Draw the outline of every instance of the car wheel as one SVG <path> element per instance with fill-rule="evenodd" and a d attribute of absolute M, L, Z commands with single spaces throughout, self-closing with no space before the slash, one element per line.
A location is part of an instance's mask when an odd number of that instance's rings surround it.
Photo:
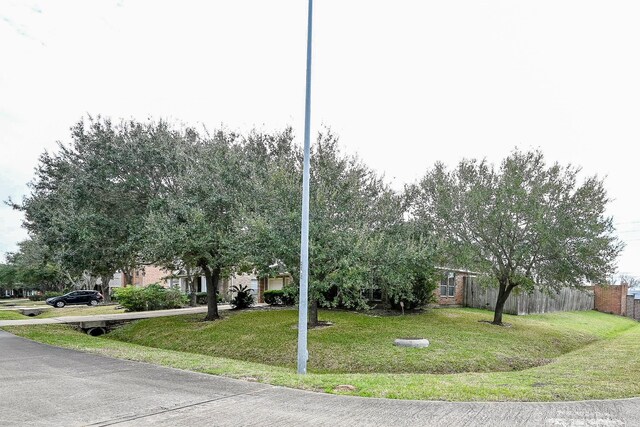
<path fill-rule="evenodd" d="M 55 307 L 59 308 L 63 308 L 65 306 L 65 302 L 63 301 L 58 301 L 55 303 Z"/>
<path fill-rule="evenodd" d="M 98 301 L 94 299 L 92 299 L 91 301 L 90 299 L 89 305 L 92 306 L 96 306 L 98 305 Z"/>

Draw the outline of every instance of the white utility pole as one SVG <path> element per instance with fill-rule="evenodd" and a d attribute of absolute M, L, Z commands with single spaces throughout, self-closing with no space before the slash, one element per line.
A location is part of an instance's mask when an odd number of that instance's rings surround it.
<path fill-rule="evenodd" d="M 308 300 L 308 256 L 309 234 L 309 198 L 310 164 L 310 118 L 311 96 L 311 68 L 312 46 L 312 22 L 313 0 L 309 0 L 308 7 L 307 61 L 306 64 L 306 87 L 305 110 L 304 149 L 302 213 L 300 268 L 299 318 L 298 323 L 298 357 L 297 370 L 298 374 L 306 374 L 308 357 L 307 342 Z"/>

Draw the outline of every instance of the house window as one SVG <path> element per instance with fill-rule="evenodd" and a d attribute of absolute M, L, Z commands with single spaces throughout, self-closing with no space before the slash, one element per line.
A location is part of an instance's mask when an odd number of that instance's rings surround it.
<path fill-rule="evenodd" d="M 455 297 L 455 289 L 456 285 L 455 280 L 455 274 L 451 272 L 447 274 L 447 276 L 442 279 L 440 287 L 440 295 L 443 297 Z"/>

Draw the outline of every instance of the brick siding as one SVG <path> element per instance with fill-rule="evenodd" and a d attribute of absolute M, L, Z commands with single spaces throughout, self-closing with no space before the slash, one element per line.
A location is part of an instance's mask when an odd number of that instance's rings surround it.
<path fill-rule="evenodd" d="M 464 291 L 465 279 L 466 275 L 462 274 L 455 274 L 455 292 L 453 297 L 445 296 L 441 296 L 440 283 L 439 283 L 434 293 L 436 300 L 439 305 L 443 306 L 458 305 L 462 306 L 464 302 Z"/>
<path fill-rule="evenodd" d="M 621 315 L 626 315 L 628 309 L 627 306 L 627 299 L 628 285 L 623 284 L 621 285 L 598 285 L 594 286 L 595 301 L 594 305 L 595 310 L 606 313 Z"/>

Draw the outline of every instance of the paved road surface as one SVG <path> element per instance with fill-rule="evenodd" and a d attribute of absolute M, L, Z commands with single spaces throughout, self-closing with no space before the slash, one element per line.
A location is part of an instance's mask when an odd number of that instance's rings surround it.
<path fill-rule="evenodd" d="M 456 403 L 370 399 L 313 393 L 189 372 L 135 362 L 112 359 L 36 343 L 0 331 L 0 426 L 73 426 L 77 425 L 106 426 L 110 425 L 127 426 L 307 426 L 512 426 L 517 425 L 546 426 L 640 426 L 640 399 L 555 403 Z"/>

